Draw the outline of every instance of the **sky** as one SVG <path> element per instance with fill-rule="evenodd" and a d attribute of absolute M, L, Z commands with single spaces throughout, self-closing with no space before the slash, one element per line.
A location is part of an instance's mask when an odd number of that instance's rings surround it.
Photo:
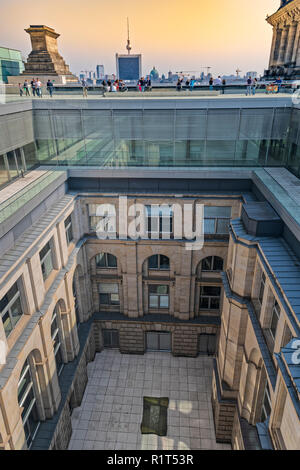
<path fill-rule="evenodd" d="M 143 74 L 148 74 L 154 65 L 160 73 L 188 71 L 197 72 L 206 71 L 205 67 L 210 66 L 212 75 L 235 73 L 237 67 L 242 71 L 242 75 L 249 71 L 256 71 L 260 73 L 268 66 L 272 35 L 272 28 L 265 20 L 267 14 L 272 15 L 278 8 L 281 0 L 187 0 L 125 0 L 50 0 L 29 1 L 19 0 L 0 0 L 0 46 L 20 49 L 25 59 L 31 50 L 30 37 L 24 30 L 31 24 L 43 24 L 53 28 L 62 35 L 58 40 L 59 51 L 74 74 L 84 70 L 95 70 L 96 64 L 104 64 L 105 73 L 115 73 L 115 53 L 126 53 L 127 27 L 127 15 L 130 22 L 132 53 L 142 53 Z"/>

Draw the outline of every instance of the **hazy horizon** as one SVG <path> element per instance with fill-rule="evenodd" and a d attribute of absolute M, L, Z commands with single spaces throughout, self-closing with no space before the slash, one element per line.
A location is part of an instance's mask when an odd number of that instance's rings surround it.
<path fill-rule="evenodd" d="M 128 0 L 124 9 L 124 3 L 119 0 L 109 3 L 102 0 L 92 0 L 84 3 L 78 0 L 54 0 L 50 3 L 44 1 L 20 4 L 20 0 L 0 0 L 1 17 L 0 46 L 19 49 L 26 60 L 31 49 L 30 38 L 24 30 L 31 24 L 43 24 L 55 29 L 61 36 L 58 40 L 59 51 L 74 74 L 86 70 L 95 70 L 97 64 L 104 64 L 105 73 L 115 73 L 115 53 L 126 53 L 127 28 L 126 17 L 130 18 L 132 53 L 142 53 L 143 74 L 149 73 L 154 64 L 160 73 L 183 71 L 202 72 L 206 66 L 212 67 L 211 71 L 214 75 L 235 73 L 237 67 L 242 70 L 242 76 L 248 71 L 256 71 L 261 74 L 268 66 L 272 35 L 272 28 L 265 20 L 267 14 L 271 15 L 279 8 L 280 0 L 252 0 L 251 4 L 243 0 L 215 0 L 213 6 L 204 0 L 190 0 L 187 6 L 178 0 L 151 0 L 142 5 L 138 0 Z"/>

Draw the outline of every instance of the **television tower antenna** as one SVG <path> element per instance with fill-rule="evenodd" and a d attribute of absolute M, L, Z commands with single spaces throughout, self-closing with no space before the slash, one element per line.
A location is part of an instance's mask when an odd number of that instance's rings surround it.
<path fill-rule="evenodd" d="M 127 16 L 127 31 L 128 35 L 126 48 L 128 52 L 128 55 L 130 55 L 130 52 L 132 48 L 130 42 L 130 36 L 129 23 L 129 19 Z"/>

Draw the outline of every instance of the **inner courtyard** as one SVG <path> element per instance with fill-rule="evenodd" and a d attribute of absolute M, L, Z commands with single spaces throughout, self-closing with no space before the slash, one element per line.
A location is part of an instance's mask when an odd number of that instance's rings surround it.
<path fill-rule="evenodd" d="M 230 444 L 216 443 L 211 402 L 211 393 L 213 358 L 208 356 L 200 356 L 196 358 L 174 357 L 169 352 L 148 352 L 144 355 L 121 355 L 119 351 L 112 349 L 106 349 L 100 354 L 96 354 L 94 362 L 88 363 L 88 384 L 80 407 L 74 409 L 72 415 L 72 424 L 73 432 L 69 446 L 69 450 L 207 450 L 231 450 Z M 167 436 L 161 437 L 153 434 L 143 435 L 140 430 L 143 414 L 143 396 L 169 398 Z"/>

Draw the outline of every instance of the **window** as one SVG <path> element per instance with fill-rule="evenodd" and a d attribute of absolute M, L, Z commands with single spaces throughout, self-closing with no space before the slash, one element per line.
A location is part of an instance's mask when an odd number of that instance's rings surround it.
<path fill-rule="evenodd" d="M 220 301 L 221 287 L 213 286 L 201 286 L 200 297 L 200 309 L 215 310 L 219 310 L 220 306 Z"/>
<path fill-rule="evenodd" d="M 57 371 L 58 375 L 60 374 L 62 370 L 64 365 L 63 360 L 61 349 L 61 345 L 59 328 L 57 314 L 57 310 L 55 309 L 52 317 L 51 326 L 51 336 L 53 343 L 54 352 L 56 364 Z"/>
<path fill-rule="evenodd" d="M 269 388 L 268 383 L 266 385 L 263 403 L 262 406 L 261 422 L 265 422 L 268 417 L 270 416 L 271 412 L 271 403 L 270 392 Z"/>
<path fill-rule="evenodd" d="M 172 340 L 171 333 L 169 332 L 146 332 L 146 350 L 149 351 L 155 351 L 170 352 L 172 348 Z"/>
<path fill-rule="evenodd" d="M 0 311 L 6 336 L 7 338 L 23 314 L 23 311 L 21 302 L 20 293 L 18 287 L 18 283 L 16 282 L 7 293 L 0 301 Z"/>
<path fill-rule="evenodd" d="M 117 259 L 114 255 L 107 253 L 101 253 L 96 256 L 96 266 L 100 268 L 116 268 L 117 266 Z"/>
<path fill-rule="evenodd" d="M 89 212 L 89 216 L 90 230 L 92 231 L 96 231 L 98 223 L 105 219 L 105 223 L 103 227 L 103 231 L 107 234 L 116 235 L 116 215 L 114 209 L 111 204 L 108 204 L 103 207 L 103 205 L 95 204 L 89 204 L 88 207 Z M 102 206 L 100 213 L 106 214 L 102 216 L 97 214 L 97 208 Z"/>
<path fill-rule="evenodd" d="M 259 292 L 258 299 L 260 303 L 260 305 L 262 305 L 264 294 L 266 278 L 265 274 L 262 271 L 261 280 L 260 288 Z"/>
<path fill-rule="evenodd" d="M 103 337 L 104 347 L 107 348 L 111 348 L 116 349 L 114 348 L 119 348 L 119 334 L 118 330 L 103 329 Z"/>
<path fill-rule="evenodd" d="M 65 221 L 65 230 L 67 242 L 68 245 L 72 242 L 74 238 L 73 234 L 72 225 L 71 214 L 70 217 L 69 215 Z"/>
<path fill-rule="evenodd" d="M 275 301 L 272 313 L 270 327 L 270 331 L 274 340 L 275 340 L 278 323 L 280 315 L 280 308 L 276 300 Z"/>
<path fill-rule="evenodd" d="M 149 234 L 155 234 L 158 236 L 167 235 L 171 236 L 173 229 L 173 214 L 171 206 L 163 206 L 155 205 L 149 206 L 149 204 L 146 208 L 146 229 Z"/>
<path fill-rule="evenodd" d="M 205 206 L 204 211 L 204 234 L 229 234 L 229 228 L 231 213 L 231 207 L 227 207 L 223 206 L 221 207 L 215 206 Z"/>
<path fill-rule="evenodd" d="M 208 257 L 202 260 L 201 269 L 201 270 L 205 272 L 214 271 L 222 271 L 223 269 L 223 259 L 219 257 L 215 256 L 210 256 L 212 257 Z"/>
<path fill-rule="evenodd" d="M 288 325 L 286 323 L 285 325 L 284 332 L 282 340 L 282 344 L 281 346 L 282 348 L 287 346 L 290 341 L 292 340 L 293 336 L 291 331 Z"/>
<path fill-rule="evenodd" d="M 23 423 L 26 440 L 28 449 L 32 444 L 33 440 L 40 424 L 36 403 L 36 400 L 33 387 L 33 383 L 31 375 L 30 366 L 27 359 L 21 372 L 21 373 L 18 385 L 18 398 L 19 406 L 23 409 L 21 414 Z"/>
<path fill-rule="evenodd" d="M 76 321 L 78 328 L 80 324 L 80 319 L 79 306 L 78 297 L 76 287 L 76 282 L 75 277 L 74 275 L 72 286 L 73 293 L 74 299 L 74 305 L 76 317 Z"/>
<path fill-rule="evenodd" d="M 167 256 L 161 255 L 152 255 L 148 260 L 148 269 L 161 270 L 169 270 L 170 268 L 169 258 Z"/>
<path fill-rule="evenodd" d="M 52 270 L 53 270 L 52 255 L 50 243 L 49 241 L 40 252 L 40 259 L 42 272 L 44 281 L 48 278 Z"/>
<path fill-rule="evenodd" d="M 169 306 L 169 286 L 167 285 L 149 285 L 149 308 L 156 308 L 161 309 L 168 308 Z"/>
<path fill-rule="evenodd" d="M 118 305 L 120 304 L 119 295 L 119 288 L 118 284 L 111 284 L 105 283 L 99 285 L 99 292 L 100 304 L 103 305 Z"/>
<path fill-rule="evenodd" d="M 216 335 L 214 334 L 201 334 L 199 335 L 198 344 L 198 350 L 199 354 L 204 355 L 214 355 L 216 351 Z"/>

